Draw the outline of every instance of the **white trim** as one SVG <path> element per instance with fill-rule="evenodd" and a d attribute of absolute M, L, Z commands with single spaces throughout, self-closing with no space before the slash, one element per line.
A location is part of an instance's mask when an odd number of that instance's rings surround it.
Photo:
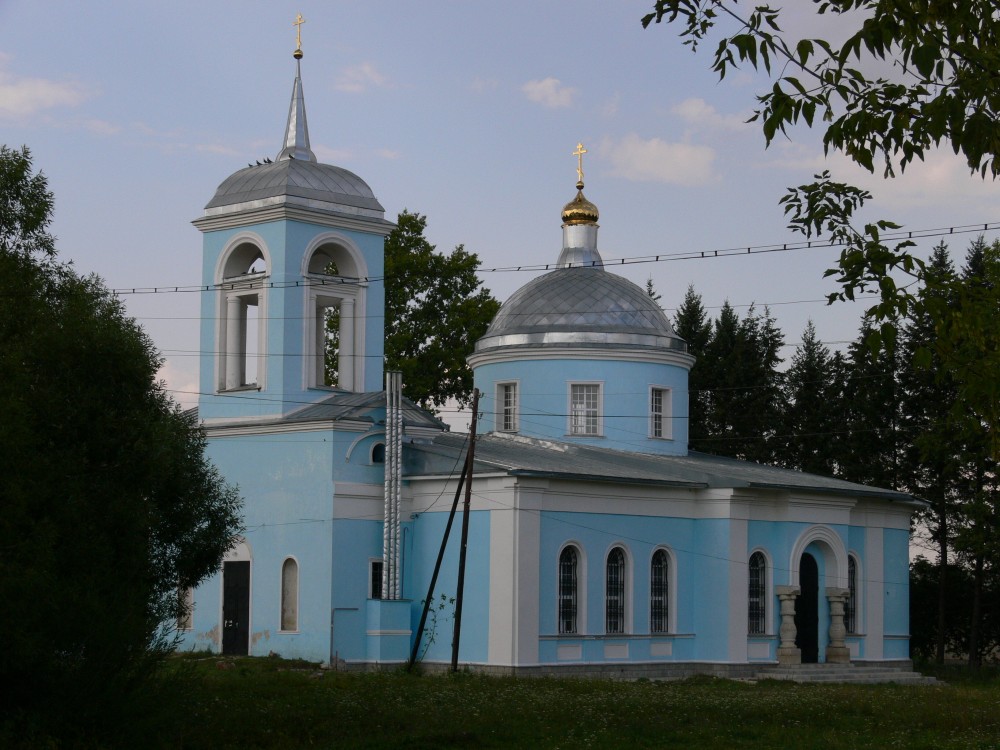
<path fill-rule="evenodd" d="M 368 280 L 369 272 L 363 253 L 353 240 L 340 232 L 331 231 L 317 235 L 311 239 L 304 251 L 300 268 L 300 276 L 305 277 L 318 276 L 323 279 L 326 275 L 310 272 L 309 267 L 313 256 L 323 245 L 336 245 L 347 252 L 355 266 L 351 275 L 338 268 L 339 276 Z M 363 282 L 359 281 L 360 285 L 366 285 L 367 281 Z"/>
<path fill-rule="evenodd" d="M 232 206 L 223 206 L 213 209 L 206 210 L 205 215 L 190 222 L 201 231 L 205 232 L 279 220 L 294 220 L 336 228 L 350 229 L 384 235 L 388 235 L 395 228 L 395 224 L 383 218 L 384 212 L 373 211 L 374 216 L 360 214 L 356 217 L 337 211 L 284 203 L 253 205 L 249 203 L 245 203 Z M 337 208 L 344 210 L 344 206 L 338 204 Z"/>
<path fill-rule="evenodd" d="M 473 369 L 490 364 L 542 360 L 570 360 L 623 361 L 672 365 L 690 370 L 696 361 L 694 356 L 680 350 L 664 349 L 596 348 L 574 347 L 550 347 L 506 346 L 498 349 L 469 355 L 466 360 Z"/>
<path fill-rule="evenodd" d="M 855 581 L 856 585 L 855 598 L 855 632 L 848 631 L 847 636 L 858 636 L 863 635 L 865 631 L 864 626 L 864 597 L 866 588 L 863 584 L 864 579 L 863 574 L 863 568 L 861 556 L 854 549 L 848 549 L 848 566 L 852 558 L 855 564 Z M 849 589 L 849 585 L 843 587 Z"/>
<path fill-rule="evenodd" d="M 743 617 L 746 622 L 745 632 L 748 637 L 769 637 L 775 633 L 773 600 L 775 595 L 773 578 L 775 566 L 772 557 L 766 548 L 758 546 L 749 550 L 746 555 L 746 575 L 743 590 L 745 594 L 745 603 Z M 749 633 L 749 564 L 752 556 L 758 552 L 763 555 L 765 562 L 764 592 L 763 597 L 765 617 L 764 633 Z"/>
<path fill-rule="evenodd" d="M 257 308 L 257 375 L 255 384 L 259 391 L 266 386 L 267 364 L 268 297 L 267 285 L 273 271 L 273 262 L 268 245 L 262 236 L 254 232 L 242 231 L 229 238 L 216 260 L 213 278 L 216 289 L 216 320 L 214 342 L 214 392 L 231 392 L 237 389 L 227 387 L 227 362 L 228 338 L 235 333 L 229 329 L 228 301 L 230 297 L 241 299 L 254 297 Z M 225 278 L 225 269 L 237 248 L 246 245 L 253 245 L 262 256 L 265 266 L 264 273 Z M 245 369 L 247 356 L 244 345 L 243 357 Z"/>
<path fill-rule="evenodd" d="M 266 267 L 265 274 L 254 274 L 254 281 L 259 283 L 263 279 L 268 279 L 273 271 L 272 257 L 267 244 L 262 235 L 249 231 L 241 231 L 228 239 L 217 259 L 213 277 L 213 284 L 218 285 L 225 283 L 237 283 L 235 279 L 226 282 L 224 275 L 224 269 L 233 251 L 238 247 L 245 244 L 251 244 L 257 247 L 263 257 Z"/>
<path fill-rule="evenodd" d="M 283 558 L 279 571 L 279 617 L 278 624 L 279 626 L 278 633 L 296 633 L 300 632 L 300 593 L 301 589 L 300 578 L 301 566 L 296 556 L 292 555 L 288 555 Z M 295 585 L 294 600 L 295 608 L 294 615 L 295 625 L 294 629 L 287 629 L 283 628 L 285 596 L 285 583 L 284 579 L 285 565 L 291 560 L 295 565 Z"/>
<path fill-rule="evenodd" d="M 591 438 L 604 436 L 604 380 L 571 380 L 567 381 L 566 399 L 566 437 L 571 438 Z M 597 386 L 596 427 L 596 432 L 573 432 L 573 389 L 577 387 L 587 387 L 592 386 Z M 584 419 L 588 418 L 584 413 Z"/>

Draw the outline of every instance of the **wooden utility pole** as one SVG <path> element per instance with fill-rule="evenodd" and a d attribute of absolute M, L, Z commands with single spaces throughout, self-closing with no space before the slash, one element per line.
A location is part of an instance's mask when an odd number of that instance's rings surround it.
<path fill-rule="evenodd" d="M 477 428 L 478 406 L 480 393 L 476 388 L 473 393 L 472 414 L 467 462 L 468 471 L 466 477 L 459 564 L 452 652 L 451 671 L 456 672 L 458 668 L 458 659 L 460 640 L 466 560 L 474 460 Z"/>

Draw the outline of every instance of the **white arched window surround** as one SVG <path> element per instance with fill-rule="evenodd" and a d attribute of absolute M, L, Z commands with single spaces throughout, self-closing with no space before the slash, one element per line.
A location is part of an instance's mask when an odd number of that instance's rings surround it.
<path fill-rule="evenodd" d="M 216 310 L 216 389 L 231 390 L 249 386 L 264 387 L 266 376 L 266 355 L 267 283 L 272 267 L 271 255 L 263 238 L 256 233 L 245 231 L 231 237 L 220 254 L 215 268 L 214 281 L 217 289 Z M 256 307 L 257 332 L 256 341 L 248 340 L 249 333 L 247 328 L 250 307 Z M 254 383 L 247 383 L 251 355 L 256 357 L 257 371 Z M 256 348 L 256 356 L 250 353 Z"/>
<path fill-rule="evenodd" d="M 587 633 L 587 558 L 582 544 L 574 540 L 569 540 L 560 547 L 557 553 L 555 562 L 556 584 L 555 608 L 556 632 L 562 635 L 581 635 Z M 564 632 L 561 628 L 561 604 L 562 588 L 560 578 L 562 560 L 564 551 L 571 548 L 576 552 L 575 613 L 576 623 L 575 632 Z"/>
<path fill-rule="evenodd" d="M 279 616 L 280 632 L 299 632 L 299 564 L 295 556 L 287 556 L 282 563 L 280 573 L 280 609 Z"/>
<path fill-rule="evenodd" d="M 365 320 L 368 268 L 362 252 L 350 238 L 338 232 L 327 232 L 313 238 L 305 250 L 300 271 L 303 278 L 313 281 L 307 286 L 304 303 L 303 350 L 307 359 L 303 370 L 306 388 L 324 385 L 325 311 L 332 307 L 339 307 L 341 315 L 341 345 L 339 362 L 340 380 L 338 385 L 346 390 L 358 390 L 363 388 L 365 369 Z M 324 273 L 330 262 L 336 262 L 338 274 L 333 276 Z"/>
<path fill-rule="evenodd" d="M 854 625 L 853 629 L 848 629 L 848 634 L 861 634 L 865 632 L 863 614 L 864 590 L 863 583 L 864 579 L 860 557 L 853 549 L 848 552 L 849 567 L 852 561 L 854 565 L 854 595 L 853 599 L 854 607 Z M 850 591 L 850 577 L 848 577 L 848 585 L 846 586 Z M 848 624 L 846 616 L 845 617 L 845 625 Z"/>
<path fill-rule="evenodd" d="M 677 584 L 676 559 L 671 549 L 662 545 L 655 548 L 651 551 L 648 563 L 650 587 L 649 595 L 650 613 L 650 630 L 651 634 L 675 633 L 677 628 L 676 619 L 676 588 Z M 665 630 L 654 630 L 652 618 L 653 586 L 653 563 L 658 553 L 664 553 L 667 567 L 666 584 L 666 595 L 665 599 L 666 613 Z"/>
<path fill-rule="evenodd" d="M 847 588 L 847 552 L 841 537 L 830 527 L 817 525 L 809 528 L 802 532 L 793 546 L 789 562 L 790 578 L 789 585 L 800 586 L 800 563 L 802 555 L 810 544 L 815 542 L 823 557 L 825 570 L 824 580 L 820 585 L 826 587 Z"/>
<path fill-rule="evenodd" d="M 604 565 L 602 573 L 603 589 L 604 633 L 614 635 L 632 633 L 632 558 L 629 548 L 623 542 L 617 541 L 608 546 L 604 558 Z M 609 605 L 613 601 L 608 597 L 613 597 L 615 593 L 608 590 L 609 568 L 610 559 L 615 550 L 620 550 L 622 554 L 621 609 L 621 631 L 608 633 L 608 619 Z"/>
<path fill-rule="evenodd" d="M 773 581 L 774 565 L 771 557 L 767 550 L 761 547 L 752 548 L 747 557 L 747 611 L 749 616 L 749 594 L 750 562 L 755 554 L 759 554 L 763 559 L 765 567 L 764 586 L 762 601 L 764 608 L 764 634 L 774 633 Z"/>

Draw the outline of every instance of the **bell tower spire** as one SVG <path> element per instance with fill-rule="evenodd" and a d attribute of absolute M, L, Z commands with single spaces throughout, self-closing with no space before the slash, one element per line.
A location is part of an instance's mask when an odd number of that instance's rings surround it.
<path fill-rule="evenodd" d="M 294 159 L 316 163 L 317 159 L 310 146 L 301 75 L 301 59 L 303 55 L 301 47 L 301 25 L 306 22 L 299 13 L 295 21 L 297 46 L 292 56 L 296 59 L 296 74 L 285 133 L 284 146 L 277 156 L 277 161 Z"/>

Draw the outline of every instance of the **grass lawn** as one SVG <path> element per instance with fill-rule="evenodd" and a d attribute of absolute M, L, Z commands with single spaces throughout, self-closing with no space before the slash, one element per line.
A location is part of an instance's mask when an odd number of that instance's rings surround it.
<path fill-rule="evenodd" d="M 399 673 L 349 674 L 290 669 L 296 665 L 274 659 L 244 659 L 231 661 L 211 660 L 178 660 L 186 690 L 185 720 L 158 738 L 165 746 L 199 748 L 395 747 L 416 748 L 469 747 L 734 748 L 1000 748 L 1000 682 L 993 680 L 913 687 L 894 686 L 798 685 L 768 680 L 754 684 L 704 678 L 673 682 L 493 678 L 464 674 L 449 676 L 416 676 Z"/>
<path fill-rule="evenodd" d="M 1000 682 L 995 678 L 919 687 L 894 686 L 798 685 L 767 680 L 755 684 L 705 678 L 671 682 L 493 678 L 473 675 L 420 676 L 401 673 L 351 674 L 328 672 L 278 659 L 186 658 L 172 660 L 162 681 L 159 701 L 118 743 L 129 746 L 176 748 L 454 748 L 463 747 L 574 748 L 893 748 L 1000 748 Z"/>

